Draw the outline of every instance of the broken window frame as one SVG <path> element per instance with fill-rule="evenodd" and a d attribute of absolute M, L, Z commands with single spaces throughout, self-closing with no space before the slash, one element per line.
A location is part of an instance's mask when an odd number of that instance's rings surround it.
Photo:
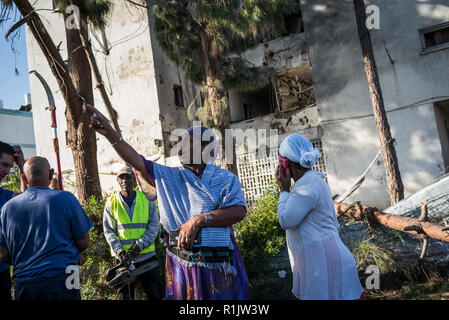
<path fill-rule="evenodd" d="M 441 43 L 436 45 L 428 46 L 427 42 L 426 37 L 430 34 L 447 29 L 449 32 L 449 22 L 445 22 L 437 25 L 425 28 L 420 29 L 419 31 L 421 44 L 422 46 L 422 50 L 421 54 L 426 54 L 442 50 L 447 49 L 449 48 L 449 41 Z"/>
<path fill-rule="evenodd" d="M 174 103 L 175 107 L 180 108 L 185 108 L 184 101 L 183 93 L 183 89 L 181 85 L 175 84 L 173 85 Z"/>
<path fill-rule="evenodd" d="M 304 109 L 316 106 L 316 101 L 315 90 L 312 77 L 310 64 L 304 64 L 299 67 L 281 71 L 271 76 L 270 81 L 273 87 L 276 105 L 275 112 L 280 112 L 298 109 Z M 290 96 L 295 96 L 299 98 L 298 103 L 302 100 L 305 102 L 301 104 L 293 107 L 289 106 L 283 106 L 285 100 L 282 96 L 279 84 L 283 82 L 289 87 L 288 90 Z M 292 79 L 287 80 L 290 73 L 290 76 L 295 73 L 295 68 L 299 73 L 301 68 L 303 69 L 307 68 L 307 74 L 304 73 L 304 78 L 299 80 L 298 75 L 295 76 L 296 86 L 292 83 L 288 85 L 288 81 L 292 81 Z M 292 90 L 295 95 L 292 95 Z"/>

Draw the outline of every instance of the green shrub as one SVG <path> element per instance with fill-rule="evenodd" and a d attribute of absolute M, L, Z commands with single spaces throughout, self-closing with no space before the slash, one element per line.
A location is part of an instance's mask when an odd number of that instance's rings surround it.
<path fill-rule="evenodd" d="M 86 212 L 93 224 L 93 226 L 89 232 L 91 242 L 89 248 L 83 253 L 87 258 L 86 262 L 81 268 L 81 295 L 83 300 L 106 299 L 114 299 L 116 294 L 112 289 L 110 289 L 105 280 L 106 271 L 113 266 L 113 259 L 111 255 L 110 250 L 103 233 L 103 228 L 102 219 L 105 202 L 105 198 L 97 199 L 94 197 L 89 197 L 83 205 Z"/>
<path fill-rule="evenodd" d="M 378 267 L 381 274 L 385 274 L 389 272 L 395 272 L 396 268 L 395 261 L 391 251 L 376 244 L 370 239 L 364 239 L 354 244 L 352 253 L 355 259 L 359 270 L 364 270 L 370 265 L 375 265 Z"/>
<path fill-rule="evenodd" d="M 109 246 L 104 236 L 103 229 L 103 212 L 107 197 L 99 199 L 90 196 L 83 205 L 85 211 L 94 225 L 89 232 L 91 241 L 88 249 L 83 254 L 87 256 L 87 261 L 81 268 L 81 295 L 83 300 L 103 300 L 116 299 L 116 291 L 110 288 L 107 284 L 105 278 L 106 271 L 113 266 L 114 262 Z M 160 263 L 161 277 L 162 285 L 164 282 L 165 249 L 157 237 L 155 241 L 156 251 Z M 136 300 L 147 299 L 141 286 L 137 284 L 136 289 Z"/>
<path fill-rule="evenodd" d="M 10 174 L 3 178 L 1 182 L 1 187 L 5 189 L 10 190 L 14 192 L 20 192 L 20 188 L 21 184 L 20 179 L 20 171 L 17 165 L 15 163 L 12 169 L 11 168 Z"/>
<path fill-rule="evenodd" d="M 277 212 L 277 208 L 279 197 L 278 188 L 273 182 L 270 187 L 266 190 L 265 195 L 258 200 L 255 205 L 249 208 L 246 218 L 241 222 L 234 226 L 235 235 L 247 270 L 248 275 L 264 271 L 264 264 L 279 253 L 281 249 L 286 246 L 285 232 L 281 227 L 278 221 Z"/>

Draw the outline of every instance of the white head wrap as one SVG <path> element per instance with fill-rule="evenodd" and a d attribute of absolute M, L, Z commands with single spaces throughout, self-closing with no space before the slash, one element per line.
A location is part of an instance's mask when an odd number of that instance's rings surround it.
<path fill-rule="evenodd" d="M 281 156 L 286 158 L 293 162 L 299 163 L 302 167 L 307 168 L 311 168 L 314 166 L 318 159 L 322 157 L 322 155 L 318 149 L 313 147 L 312 143 L 305 137 L 299 134 L 294 134 L 287 136 L 282 142 L 279 149 L 279 152 Z"/>

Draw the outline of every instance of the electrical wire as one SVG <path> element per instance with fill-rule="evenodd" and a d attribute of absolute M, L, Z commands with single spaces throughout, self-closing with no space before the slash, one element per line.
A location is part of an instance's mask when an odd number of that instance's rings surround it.
<path fill-rule="evenodd" d="M 439 97 L 434 97 L 422 100 L 414 103 L 389 110 L 386 110 L 386 113 L 389 113 L 398 111 L 410 108 L 421 106 L 425 104 L 426 103 L 439 101 L 445 99 L 449 99 L 449 96 L 437 96 Z M 371 114 L 356 116 L 342 118 L 338 119 L 324 120 L 321 121 L 322 124 L 332 124 L 345 121 L 361 119 L 374 116 L 373 112 Z"/>

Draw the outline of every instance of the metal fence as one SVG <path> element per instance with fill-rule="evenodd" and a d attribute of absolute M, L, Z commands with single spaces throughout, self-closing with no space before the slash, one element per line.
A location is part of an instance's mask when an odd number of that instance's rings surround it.
<path fill-rule="evenodd" d="M 275 171 L 278 164 L 278 148 L 272 148 L 267 154 L 262 156 L 256 153 L 249 153 L 236 156 L 239 179 L 242 185 L 243 192 L 248 206 L 254 204 L 259 198 L 263 196 L 266 190 L 274 180 Z M 312 169 L 320 171 L 326 176 L 326 169 L 321 140 L 316 140 L 311 142 L 315 147 L 319 149 L 323 155 Z"/>

